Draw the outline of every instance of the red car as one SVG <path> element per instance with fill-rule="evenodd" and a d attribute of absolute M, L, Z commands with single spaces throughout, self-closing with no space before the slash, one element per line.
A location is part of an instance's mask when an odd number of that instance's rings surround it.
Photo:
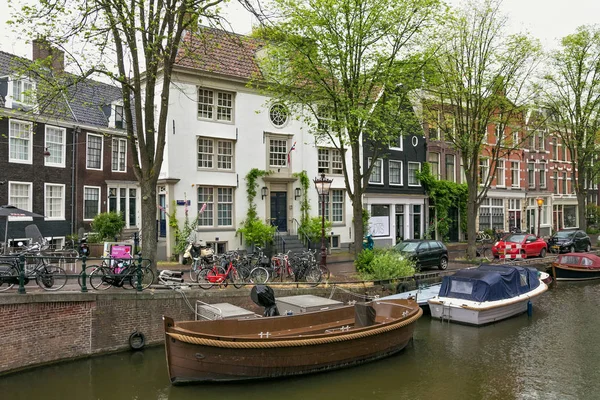
<path fill-rule="evenodd" d="M 531 234 L 520 233 L 518 234 L 510 234 L 495 243 L 492 248 L 492 253 L 495 258 L 506 255 L 506 258 L 515 258 L 509 256 L 514 255 L 521 254 L 522 258 L 536 256 L 545 257 L 547 250 L 547 244 L 543 239 Z"/>

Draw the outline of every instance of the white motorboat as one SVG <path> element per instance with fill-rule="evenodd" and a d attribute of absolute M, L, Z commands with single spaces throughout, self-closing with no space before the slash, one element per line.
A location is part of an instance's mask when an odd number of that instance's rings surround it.
<path fill-rule="evenodd" d="M 429 311 L 429 305 L 428 301 L 433 298 L 437 296 L 441 287 L 441 283 L 439 283 L 430 285 L 420 286 L 417 289 L 383 297 L 382 296 L 381 300 L 390 299 L 414 299 L 417 303 L 423 310 L 425 312 Z"/>
<path fill-rule="evenodd" d="M 482 265 L 477 268 L 457 271 L 454 275 L 444 277 L 440 290 L 438 295 L 428 300 L 432 317 L 453 322 L 475 325 L 485 325 L 527 312 L 533 299 L 546 291 L 548 287 L 545 282 L 550 276 L 533 268 L 508 265 Z"/>

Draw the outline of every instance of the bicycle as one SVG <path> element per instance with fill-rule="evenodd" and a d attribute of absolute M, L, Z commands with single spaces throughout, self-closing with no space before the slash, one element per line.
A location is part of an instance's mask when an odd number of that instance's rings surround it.
<path fill-rule="evenodd" d="M 24 280 L 25 285 L 31 280 L 35 279 L 36 283 L 43 289 L 49 291 L 55 291 L 59 290 L 65 286 L 68 278 L 64 269 L 49 262 L 54 258 L 41 255 L 42 244 L 36 243 L 27 247 L 20 252 L 7 257 L 0 261 L 0 291 L 5 291 L 11 289 L 19 280 L 19 276 L 21 272 L 20 257 L 24 256 L 29 259 L 34 259 L 35 263 L 27 263 L 23 266 Z"/>
<path fill-rule="evenodd" d="M 93 270 L 89 275 L 90 284 L 94 290 L 105 290 L 111 287 L 120 287 L 127 289 L 129 284 L 133 289 L 137 289 L 139 279 L 142 291 L 146 289 L 154 282 L 154 272 L 147 266 L 139 265 L 135 259 L 115 259 L 109 266 L 104 259 L 101 266 L 90 266 Z"/>
<path fill-rule="evenodd" d="M 240 288 L 244 286 L 244 282 L 233 262 L 234 258 L 234 254 L 224 254 L 221 258 L 221 260 L 227 262 L 227 269 L 215 264 L 211 267 L 204 268 L 199 271 L 196 280 L 201 288 L 207 290 L 211 288 L 215 284 L 221 285 L 222 284 L 227 285 L 227 281 L 230 280 L 235 288 Z"/>
<path fill-rule="evenodd" d="M 478 246 L 476 250 L 476 255 L 479 257 L 485 258 L 487 261 L 491 261 L 493 259 L 493 255 L 491 249 L 492 248 L 487 247 L 487 244 L 491 243 L 491 240 L 487 240 L 483 239 L 484 240 L 476 240 L 476 243 Z"/>

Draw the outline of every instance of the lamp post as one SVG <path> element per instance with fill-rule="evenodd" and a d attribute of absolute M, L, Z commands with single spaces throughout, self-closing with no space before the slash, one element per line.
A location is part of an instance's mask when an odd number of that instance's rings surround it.
<path fill-rule="evenodd" d="M 537 198 L 536 200 L 538 207 L 538 219 L 537 236 L 538 238 L 541 237 L 540 230 L 541 217 L 542 207 L 544 203 L 544 202 L 543 198 Z"/>
<path fill-rule="evenodd" d="M 322 241 L 321 246 L 321 253 L 320 266 L 325 268 L 326 264 L 326 256 L 325 233 L 325 196 L 328 195 L 332 181 L 332 179 L 326 179 L 323 172 L 320 177 L 313 180 L 318 193 L 321 197 L 322 226 L 322 232 L 321 237 Z"/>

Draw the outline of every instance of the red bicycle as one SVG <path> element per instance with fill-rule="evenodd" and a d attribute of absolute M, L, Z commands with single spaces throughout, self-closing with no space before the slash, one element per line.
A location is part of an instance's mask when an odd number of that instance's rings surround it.
<path fill-rule="evenodd" d="M 231 281 L 234 287 L 239 289 L 244 286 L 244 281 L 234 264 L 237 254 L 224 254 L 221 258 L 221 265 L 224 265 L 227 261 L 227 270 L 222 266 L 214 264 L 214 266 L 202 268 L 197 275 L 197 282 L 201 288 L 207 290 L 213 287 L 213 285 L 222 285 L 227 286 L 229 280 Z"/>

